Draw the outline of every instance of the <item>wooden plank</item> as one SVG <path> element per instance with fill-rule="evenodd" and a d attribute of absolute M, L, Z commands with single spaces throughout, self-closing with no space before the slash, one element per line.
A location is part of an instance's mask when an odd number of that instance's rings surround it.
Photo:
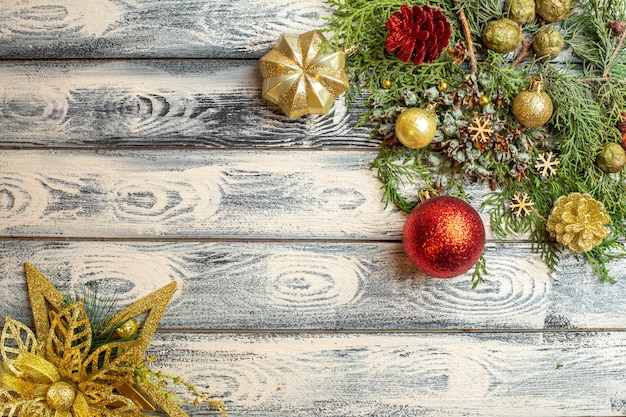
<path fill-rule="evenodd" d="M 285 0 L 179 0 L 138 1 L 92 0 L 86 2 L 79 0 L 5 0 L 0 5 L 0 58 L 30 59 L 47 58 L 127 58 L 150 57 L 221 58 L 259 57 L 269 49 L 282 32 L 299 33 L 321 28 L 331 12 L 322 0 L 293 1 Z"/>
<path fill-rule="evenodd" d="M 204 391 L 226 400 L 231 416 L 404 416 L 556 416 L 597 416 L 622 415 L 626 410 L 626 382 L 623 377 L 626 370 L 626 333 L 618 333 L 458 334 L 175 334 L 157 335 L 150 350 L 161 359 L 155 366 L 190 380 Z"/>
<path fill-rule="evenodd" d="M 31 262 L 64 293 L 72 294 L 85 286 L 92 288 L 97 284 L 101 293 L 116 297 L 121 305 L 126 305 L 173 281 L 179 283 L 179 288 L 162 322 L 162 327 L 169 329 L 308 329 L 347 330 L 392 329 L 535 329 L 626 328 L 626 263 L 616 262 L 610 266 L 619 281 L 615 284 L 602 284 L 572 256 L 565 257 L 557 274 L 550 274 L 527 244 L 489 245 L 485 253 L 489 274 L 486 282 L 475 289 L 471 288 L 470 274 L 447 280 L 427 278 L 410 266 L 399 243 L 205 242 L 124 242 L 0 241 L 0 294 L 8 295 L 0 308 L 0 317 L 9 314 L 22 321 L 31 321 L 22 267 L 25 261 Z"/>
<path fill-rule="evenodd" d="M 210 150 L 127 151 L 9 150 L 0 152 L 0 217 L 0 237 L 132 238 L 287 239 L 400 240 L 406 215 L 392 206 L 384 207 L 380 182 L 369 168 L 376 151 L 244 151 Z M 467 190 L 477 210 L 489 190 L 481 186 L 467 186 Z M 481 213 L 488 239 L 494 240 L 487 213 Z M 510 236 L 510 240 L 523 240 L 525 236 Z"/>
<path fill-rule="evenodd" d="M 0 146 L 93 147 L 126 147 L 130 146 L 153 147 L 272 148 L 276 147 L 333 148 L 355 147 L 372 149 L 378 145 L 368 138 L 369 130 L 354 128 L 360 110 L 348 110 L 342 98 L 338 99 L 331 113 L 325 116 L 308 116 L 292 121 L 280 113 L 279 109 L 261 98 L 262 81 L 257 61 L 208 60 L 92 61 L 0 62 L 0 77 L 3 81 L 0 91 Z"/>
<path fill-rule="evenodd" d="M 400 236 L 404 215 L 392 209 L 385 210 L 381 202 L 380 184 L 368 167 L 372 152 L 215 151 L 39 151 L 1 151 L 2 173 L 0 182 L 1 212 L 0 236 L 46 236 L 90 238 L 184 238 L 283 239 L 287 238 L 310 239 L 396 239 Z"/>

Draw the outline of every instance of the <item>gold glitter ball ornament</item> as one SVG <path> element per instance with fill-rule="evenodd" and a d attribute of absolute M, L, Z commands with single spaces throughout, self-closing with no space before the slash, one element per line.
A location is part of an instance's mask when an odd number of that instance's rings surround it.
<path fill-rule="evenodd" d="M 479 105 L 482 107 L 484 107 L 490 104 L 491 101 L 489 97 L 485 95 L 482 95 L 479 99 Z"/>
<path fill-rule="evenodd" d="M 562 196 L 555 202 L 547 221 L 546 228 L 550 235 L 567 249 L 576 252 L 586 252 L 596 247 L 610 234 L 606 225 L 611 221 L 602 203 L 594 199 L 589 194 L 573 193 L 566 196 Z"/>
<path fill-rule="evenodd" d="M 542 126 L 547 123 L 553 113 L 553 104 L 548 94 L 544 91 L 545 85 L 540 75 L 532 78 L 529 88 L 520 92 L 514 99 L 512 103 L 512 112 L 517 121 L 524 126 L 530 128 Z"/>
<path fill-rule="evenodd" d="M 423 148 L 429 145 L 435 136 L 436 130 L 436 118 L 433 105 L 426 108 L 410 108 L 403 111 L 397 119 L 395 125 L 395 133 L 398 141 L 409 148 L 416 149 Z"/>
<path fill-rule="evenodd" d="M 319 54 L 326 40 L 321 32 L 314 30 L 300 35 L 288 34 L 281 34 L 273 49 L 260 59 L 260 67 L 263 78 L 263 97 L 267 100 L 278 105 L 289 118 L 296 118 L 308 114 L 327 114 L 331 109 L 335 99 L 348 89 L 349 83 L 345 69 L 345 52 L 339 51 L 323 54 Z"/>
<path fill-rule="evenodd" d="M 449 85 L 447 81 L 442 81 L 438 84 L 437 88 L 440 92 L 444 92 L 448 89 Z"/>
<path fill-rule="evenodd" d="M 383 89 L 387 89 L 391 88 L 392 85 L 392 81 L 388 79 L 386 79 L 381 82 L 381 86 Z"/>
<path fill-rule="evenodd" d="M 65 411 L 69 410 L 73 405 L 76 395 L 76 391 L 72 385 L 66 382 L 59 381 L 54 383 L 48 388 L 46 396 L 47 402 L 49 406 L 52 410 Z"/>
<path fill-rule="evenodd" d="M 128 339 L 134 335 L 138 329 L 140 324 L 138 321 L 133 320 L 129 320 L 116 329 L 116 334 L 119 338 L 124 339 Z"/>

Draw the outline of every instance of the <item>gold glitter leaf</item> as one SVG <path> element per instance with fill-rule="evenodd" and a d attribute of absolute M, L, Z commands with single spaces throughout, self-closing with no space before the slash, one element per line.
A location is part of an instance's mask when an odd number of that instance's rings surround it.
<path fill-rule="evenodd" d="M 20 372 L 12 367 L 13 361 L 17 358 L 18 354 L 24 351 L 36 354 L 40 354 L 40 350 L 36 340 L 35 334 L 26 326 L 19 322 L 7 317 L 4 325 L 0 342 L 2 359 L 3 363 L 10 367 L 15 374 Z"/>
<path fill-rule="evenodd" d="M 52 321 L 46 344 L 46 355 L 48 360 L 61 371 L 65 378 L 74 382 L 78 382 L 80 378 L 79 370 L 82 362 L 89 352 L 91 345 L 92 337 L 90 324 L 82 302 L 76 302 L 59 311 L 59 312 Z"/>
<path fill-rule="evenodd" d="M 114 315 L 107 322 L 111 324 L 104 331 L 113 331 L 122 324 L 132 319 L 139 321 L 139 317 L 147 313 L 145 320 L 141 323 L 137 331 L 139 335 L 130 351 L 130 356 L 127 358 L 130 363 L 137 364 L 142 361 L 144 355 L 155 333 L 167 306 L 176 288 L 176 282 L 172 282 L 166 286 L 137 301 Z"/>
<path fill-rule="evenodd" d="M 43 344 L 50 330 L 50 311 L 56 312 L 62 309 L 64 304 L 64 295 L 60 292 L 36 269 L 29 263 L 25 263 L 24 267 L 28 287 L 28 291 L 35 324 L 35 333 L 40 344 Z"/>
<path fill-rule="evenodd" d="M 131 361 L 135 354 L 136 342 L 118 342 L 104 345 L 93 351 L 89 356 L 82 364 L 80 371 L 82 376 L 80 386 L 82 391 L 89 397 L 89 393 L 93 391 L 99 391 L 103 389 L 110 391 L 111 387 L 116 387 L 127 381 L 131 380 L 134 374 L 136 364 Z"/>

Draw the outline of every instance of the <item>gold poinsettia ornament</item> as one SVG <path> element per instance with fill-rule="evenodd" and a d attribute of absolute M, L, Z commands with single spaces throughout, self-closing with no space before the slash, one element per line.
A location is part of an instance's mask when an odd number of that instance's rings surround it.
<path fill-rule="evenodd" d="M 336 98 L 348 89 L 349 84 L 345 70 L 345 53 L 341 51 L 320 54 L 326 40 L 320 31 L 314 30 L 300 35 L 288 34 L 281 34 L 273 49 L 260 59 L 260 67 L 263 78 L 263 97 L 267 100 L 278 105 L 289 118 L 297 118 L 306 114 L 328 114 Z"/>
<path fill-rule="evenodd" d="M 187 417 L 186 413 L 170 400 L 166 394 L 147 379 L 137 378 L 137 370 L 145 371 L 144 355 L 176 287 L 176 283 L 172 283 L 136 302 L 108 318 L 100 332 L 110 336 L 105 343 L 94 343 L 95 335 L 83 301 L 68 303 L 63 295 L 30 264 L 26 262 L 25 271 L 36 332 L 7 316 L 0 341 L 0 353 L 2 360 L 0 371 L 0 414 L 19 417 L 144 417 L 142 410 L 155 411 L 155 404 L 172 417 Z M 122 329 L 122 335 L 127 337 L 121 338 L 118 329 Z"/>

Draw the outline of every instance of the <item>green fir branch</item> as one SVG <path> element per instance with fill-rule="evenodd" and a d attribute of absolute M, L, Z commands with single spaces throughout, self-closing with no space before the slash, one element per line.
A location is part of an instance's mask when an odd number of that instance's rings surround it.
<path fill-rule="evenodd" d="M 465 63 L 458 65 L 449 54 L 444 53 L 433 63 L 417 66 L 402 62 L 384 49 L 387 33 L 385 24 L 390 15 L 407 2 L 403 0 L 326 0 L 335 12 L 329 20 L 330 46 L 347 49 L 358 46 L 355 54 L 347 60 L 352 83 L 347 96 L 349 103 L 364 98 L 360 124 L 371 126 L 373 139 L 380 144 L 379 154 L 371 164 L 382 184 L 385 207 L 391 202 L 407 214 L 419 201 L 416 189 L 424 188 L 467 197 L 465 189 L 469 182 L 487 183 L 496 189 L 484 198 L 480 209 L 488 211 L 495 236 L 501 240 L 512 234 L 529 236 L 533 251 L 537 252 L 552 271 L 556 268 L 563 248 L 546 232 L 546 221 L 555 202 L 559 197 L 575 192 L 588 193 L 603 203 L 611 219 L 611 238 L 583 256 L 602 281 L 612 282 L 607 263 L 626 254 L 623 243 L 626 236 L 626 198 L 625 173 L 607 175 L 596 167 L 595 160 L 603 145 L 622 140 L 617 125 L 626 109 L 626 35 L 612 34 L 609 27 L 613 21 L 626 21 L 626 0 L 579 0 L 576 12 L 554 25 L 563 33 L 570 54 L 581 61 L 560 61 L 553 63 L 527 59 L 514 66 L 508 65 L 513 57 L 494 53 L 481 44 L 481 32 L 490 21 L 504 17 L 501 0 L 416 1 L 411 4 L 439 7 L 449 20 L 453 30 L 450 46 L 465 43 L 458 14 L 463 9 L 479 57 L 478 69 L 470 74 Z M 503 158 L 493 149 L 485 149 L 479 159 L 467 161 L 447 144 L 455 136 L 441 133 L 445 128 L 453 132 L 470 123 L 476 113 L 489 116 L 495 122 L 508 126 L 517 138 L 511 144 L 516 150 L 510 159 Z M 438 103 L 438 134 L 428 150 L 410 150 L 397 142 L 394 131 L 395 119 L 405 108 L 422 106 L 434 102 Z M 511 114 L 511 102 L 537 72 L 542 74 L 554 106 L 554 113 L 545 128 L 523 129 Z M 553 151 L 561 161 L 556 175 L 544 179 L 533 167 L 538 154 Z M 460 96 L 450 95 L 450 91 L 462 94 L 483 94 L 500 102 L 481 109 L 452 103 Z M 533 203 L 533 212 L 527 216 L 517 216 L 509 207 L 512 197 L 525 192 Z M 522 27 L 527 41 L 545 26 L 538 18 Z M 472 283 L 477 286 L 486 272 L 486 262 L 482 257 L 472 275 Z M 436 87 L 442 80 L 449 84 L 448 93 L 439 93 Z"/>

